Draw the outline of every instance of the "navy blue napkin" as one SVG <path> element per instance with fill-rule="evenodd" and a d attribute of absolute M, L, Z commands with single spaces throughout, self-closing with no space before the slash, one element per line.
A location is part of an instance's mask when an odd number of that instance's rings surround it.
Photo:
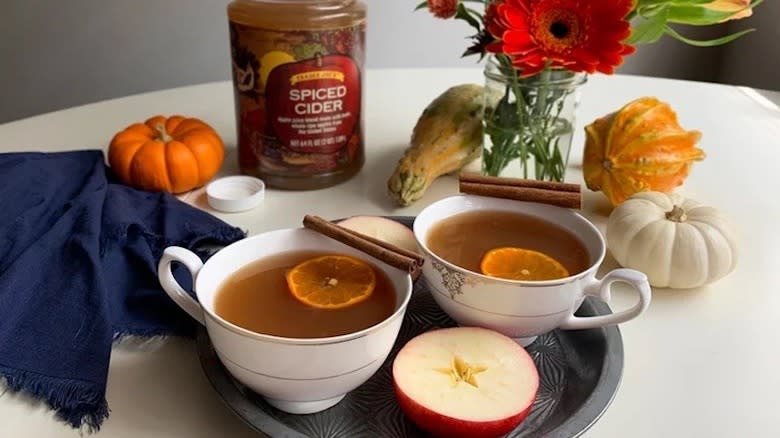
<path fill-rule="evenodd" d="M 0 373 L 11 391 L 24 391 L 46 402 L 65 421 L 74 427 L 97 431 L 109 412 L 105 396 L 108 367 L 112 343 L 121 336 L 190 335 L 194 334 L 194 322 L 170 300 L 160 286 L 156 275 L 157 263 L 165 247 L 175 245 L 196 249 L 205 244 L 227 244 L 245 237 L 244 232 L 167 194 L 143 192 L 115 183 L 100 151 L 76 151 L 63 153 L 18 153 L 0 154 Z M 177 277 L 186 288 L 191 284 L 189 276 L 178 272 Z"/>

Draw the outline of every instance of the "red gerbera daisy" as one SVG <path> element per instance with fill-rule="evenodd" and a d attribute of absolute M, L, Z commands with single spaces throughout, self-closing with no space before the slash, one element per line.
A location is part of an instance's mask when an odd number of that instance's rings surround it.
<path fill-rule="evenodd" d="M 608 74 L 614 73 L 615 68 L 621 64 L 624 56 L 634 52 L 634 48 L 622 42 L 631 34 L 630 24 L 625 18 L 632 8 L 632 0 L 504 0 L 497 3 L 494 10 L 486 20 L 486 27 L 499 41 L 488 46 L 488 50 L 495 53 L 503 53 L 511 57 L 514 66 L 520 70 L 523 76 L 533 75 L 544 69 L 546 65 L 563 68 L 573 71 L 593 73 L 597 71 Z"/>
<path fill-rule="evenodd" d="M 427 0 L 428 8 L 433 15 L 439 18 L 446 19 L 454 17 L 456 15 L 459 2 L 459 0 Z"/>

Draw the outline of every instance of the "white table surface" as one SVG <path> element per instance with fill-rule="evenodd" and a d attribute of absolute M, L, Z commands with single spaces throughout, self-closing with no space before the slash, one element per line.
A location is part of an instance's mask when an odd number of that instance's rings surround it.
<path fill-rule="evenodd" d="M 681 192 L 722 209 L 739 227 L 741 255 L 736 272 L 710 287 L 687 291 L 654 290 L 653 302 L 645 315 L 621 326 L 625 350 L 625 366 L 622 384 L 609 410 L 584 436 L 589 438 L 724 437 L 765 437 L 779 434 L 780 352 L 776 335 L 780 329 L 780 291 L 776 273 L 780 268 L 780 203 L 777 192 L 780 187 L 780 109 L 750 90 L 731 86 L 627 76 L 595 76 L 584 86 L 567 181 L 583 183 L 580 171 L 584 125 L 640 96 L 654 95 L 672 104 L 685 128 L 704 132 L 700 146 L 709 154 L 705 161 L 696 165 Z M 407 208 L 397 208 L 385 193 L 385 182 L 408 140 L 414 123 L 426 104 L 451 84 L 483 81 L 479 69 L 407 69 L 367 71 L 367 164 L 356 178 L 333 188 L 307 192 L 269 192 L 263 206 L 246 213 L 216 215 L 253 233 L 284 227 L 298 226 L 305 212 L 333 218 L 357 214 L 413 215 L 431 202 L 457 192 L 456 178 L 446 176 L 436 181 L 422 200 Z M 193 341 L 175 338 L 114 348 L 106 394 L 112 412 L 98 436 L 123 437 L 252 437 L 257 436 L 225 407 L 202 373 Z M 180 113 L 201 118 L 212 124 L 231 148 L 235 145 L 233 98 L 230 83 L 224 82 L 161 91 L 102 102 L 0 125 L 0 151 L 53 151 L 104 147 L 118 129 L 154 114 Z M 26 397 L 0 389 L 0 437 L 79 437 L 78 432 L 55 420 L 51 411 Z M 603 230 L 609 208 L 602 194 L 586 193 L 584 212 Z M 635 300 L 634 295 L 618 287 L 611 303 L 613 310 L 628 308 Z M 231 150 L 222 174 L 236 173 L 235 150 Z M 608 259 L 603 269 L 614 267 L 614 261 Z M 196 196 L 193 202 L 204 206 L 203 199 Z"/>

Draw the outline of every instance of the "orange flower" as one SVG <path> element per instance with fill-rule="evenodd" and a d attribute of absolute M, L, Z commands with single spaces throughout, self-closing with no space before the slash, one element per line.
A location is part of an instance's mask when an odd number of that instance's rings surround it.
<path fill-rule="evenodd" d="M 448 19 L 453 17 L 456 15 L 459 2 L 459 0 L 427 0 L 428 8 L 434 16 L 443 19 Z"/>
<path fill-rule="evenodd" d="M 625 18 L 632 8 L 633 0 L 504 0 L 497 3 L 492 18 L 486 20 L 486 27 L 499 41 L 488 46 L 488 50 L 495 53 L 503 53 L 511 57 L 514 66 L 520 70 L 523 76 L 535 75 L 548 65 L 573 71 L 593 73 L 597 71 L 611 75 L 617 66 L 621 65 L 624 56 L 634 52 L 634 48 L 622 42 L 631 34 L 630 24 Z"/>
<path fill-rule="evenodd" d="M 752 8 L 748 8 L 752 0 L 716 0 L 702 5 L 703 7 L 714 11 L 723 12 L 734 12 L 736 14 L 721 21 L 722 22 L 744 18 L 748 17 L 752 15 Z"/>

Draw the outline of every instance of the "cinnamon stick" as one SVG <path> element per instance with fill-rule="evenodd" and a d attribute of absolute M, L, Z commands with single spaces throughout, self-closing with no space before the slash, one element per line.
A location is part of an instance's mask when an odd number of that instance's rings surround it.
<path fill-rule="evenodd" d="M 575 184 L 512 178 L 504 178 L 468 175 L 464 174 L 460 178 L 460 192 L 469 194 L 522 201 L 548 204 L 570 209 L 582 209 L 582 197 L 580 185 Z"/>
<path fill-rule="evenodd" d="M 413 260 L 421 265 L 424 263 L 424 257 L 417 253 L 397 246 L 381 240 L 355 231 L 350 229 L 339 226 L 340 229 L 357 237 L 368 241 L 389 250 L 400 254 Z"/>
<path fill-rule="evenodd" d="M 582 187 L 578 184 L 528 179 L 501 177 L 485 176 L 474 173 L 465 173 L 460 176 L 460 182 L 505 186 L 534 188 L 558 191 L 580 193 Z"/>
<path fill-rule="evenodd" d="M 389 265 L 409 273 L 413 281 L 419 277 L 424 260 L 423 256 L 385 242 L 340 226 L 317 216 L 306 215 L 303 220 L 304 227 L 338 241 L 376 258 Z"/>

